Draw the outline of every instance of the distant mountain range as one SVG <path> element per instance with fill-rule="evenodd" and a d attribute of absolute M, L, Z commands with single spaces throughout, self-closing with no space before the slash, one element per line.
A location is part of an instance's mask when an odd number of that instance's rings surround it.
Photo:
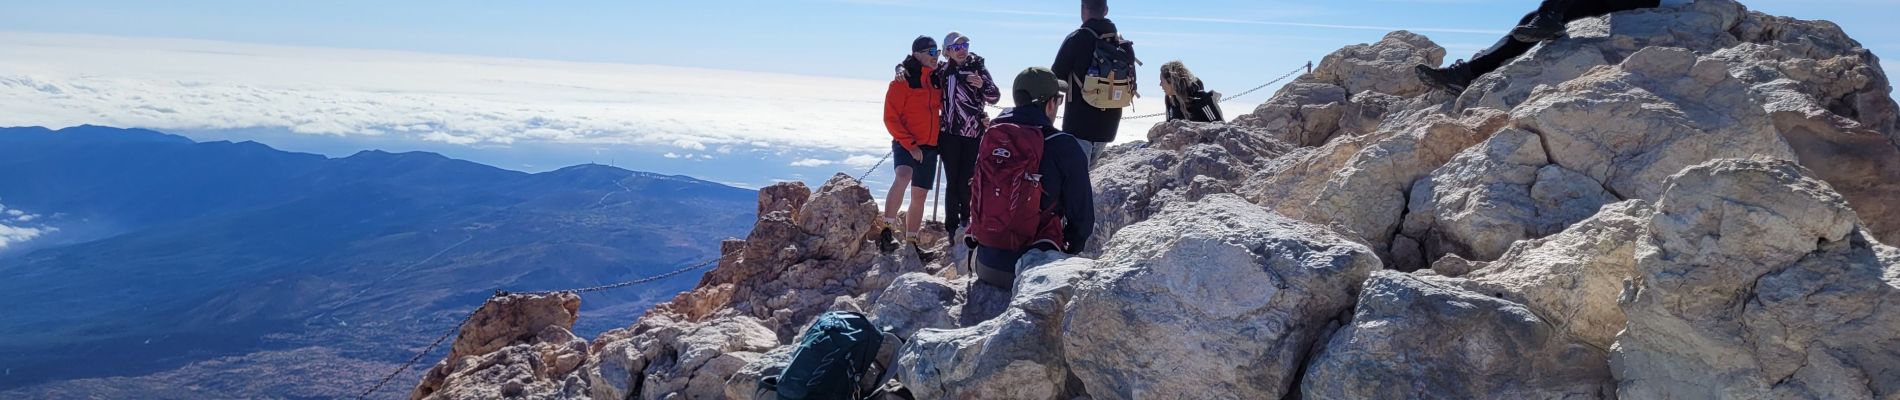
<path fill-rule="evenodd" d="M 540 290 L 589 286 L 652 275 L 716 255 L 720 239 L 744 236 L 754 219 L 756 192 L 680 176 L 665 176 L 587 164 L 534 175 L 429 154 L 365 151 L 342 159 L 280 151 L 255 142 L 203 142 L 147 130 L 83 126 L 54 131 L 42 128 L 0 128 L 0 205 L 40 216 L 32 222 L 48 233 L 0 250 L 0 338 L 0 397 L 114 397 L 112 393 L 145 393 L 160 397 L 334 397 L 363 388 L 345 381 L 380 372 L 411 354 L 496 290 Z M 581 329 L 596 332 L 629 322 L 646 307 L 693 286 L 697 273 L 646 286 L 585 295 L 582 312 L 601 324 Z M 250 381 L 216 374 L 267 374 L 278 384 L 220 388 L 207 382 Z"/>

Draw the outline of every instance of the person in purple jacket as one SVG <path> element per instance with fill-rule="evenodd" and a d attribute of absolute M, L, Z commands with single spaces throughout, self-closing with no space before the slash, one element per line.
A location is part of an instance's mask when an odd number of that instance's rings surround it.
<path fill-rule="evenodd" d="M 937 70 L 938 81 L 943 83 L 943 103 L 939 149 L 946 177 L 945 192 L 948 198 L 944 204 L 946 232 L 956 235 L 958 228 L 968 226 L 970 197 L 970 182 L 973 176 L 981 135 L 988 128 L 989 118 L 984 105 L 994 105 L 1000 101 L 1000 92 L 986 67 L 984 59 L 970 50 L 970 38 L 958 32 L 950 32 L 943 41 L 947 63 Z M 952 237 L 951 244 L 961 243 L 960 238 Z"/>

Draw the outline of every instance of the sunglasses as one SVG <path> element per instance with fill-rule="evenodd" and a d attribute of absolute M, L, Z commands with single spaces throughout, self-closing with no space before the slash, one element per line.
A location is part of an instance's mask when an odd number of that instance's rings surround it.
<path fill-rule="evenodd" d="M 966 50 L 970 47 L 968 43 L 962 43 L 958 44 L 952 45 L 946 47 L 947 50 L 956 51 Z"/>
<path fill-rule="evenodd" d="M 939 56 L 941 53 L 938 48 L 933 47 L 929 49 L 917 52 L 921 53 L 925 53 L 933 57 Z"/>

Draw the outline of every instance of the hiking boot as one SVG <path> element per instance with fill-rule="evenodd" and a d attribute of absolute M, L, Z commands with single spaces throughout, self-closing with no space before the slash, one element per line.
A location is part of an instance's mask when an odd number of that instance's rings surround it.
<path fill-rule="evenodd" d="M 1565 34 L 1567 30 L 1563 15 L 1561 11 L 1564 7 L 1559 5 L 1547 5 L 1538 11 L 1528 23 L 1518 26 L 1511 31 L 1512 38 L 1517 41 L 1527 43 L 1537 43 L 1561 37 Z"/>
<path fill-rule="evenodd" d="M 896 250 L 899 244 L 892 229 L 887 227 L 882 229 L 879 234 L 877 245 L 881 252 L 888 254 Z"/>
<path fill-rule="evenodd" d="M 1433 68 L 1422 64 L 1415 67 L 1415 72 L 1423 82 L 1435 88 L 1454 94 L 1462 93 L 1475 77 L 1467 63 L 1463 60 L 1459 60 L 1444 68 Z"/>

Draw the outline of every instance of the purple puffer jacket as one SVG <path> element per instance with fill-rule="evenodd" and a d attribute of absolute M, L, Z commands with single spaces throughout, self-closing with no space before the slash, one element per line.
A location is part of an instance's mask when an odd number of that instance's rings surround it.
<path fill-rule="evenodd" d="M 972 53 L 967 62 L 961 63 L 949 60 L 935 73 L 939 75 L 939 82 L 943 82 L 943 102 L 941 132 L 971 138 L 979 138 L 987 127 L 988 115 L 984 108 L 984 104 L 996 104 L 1000 99 L 1000 92 L 985 65 L 984 59 L 980 56 Z M 979 87 L 971 86 L 971 76 L 980 76 L 983 84 Z"/>

